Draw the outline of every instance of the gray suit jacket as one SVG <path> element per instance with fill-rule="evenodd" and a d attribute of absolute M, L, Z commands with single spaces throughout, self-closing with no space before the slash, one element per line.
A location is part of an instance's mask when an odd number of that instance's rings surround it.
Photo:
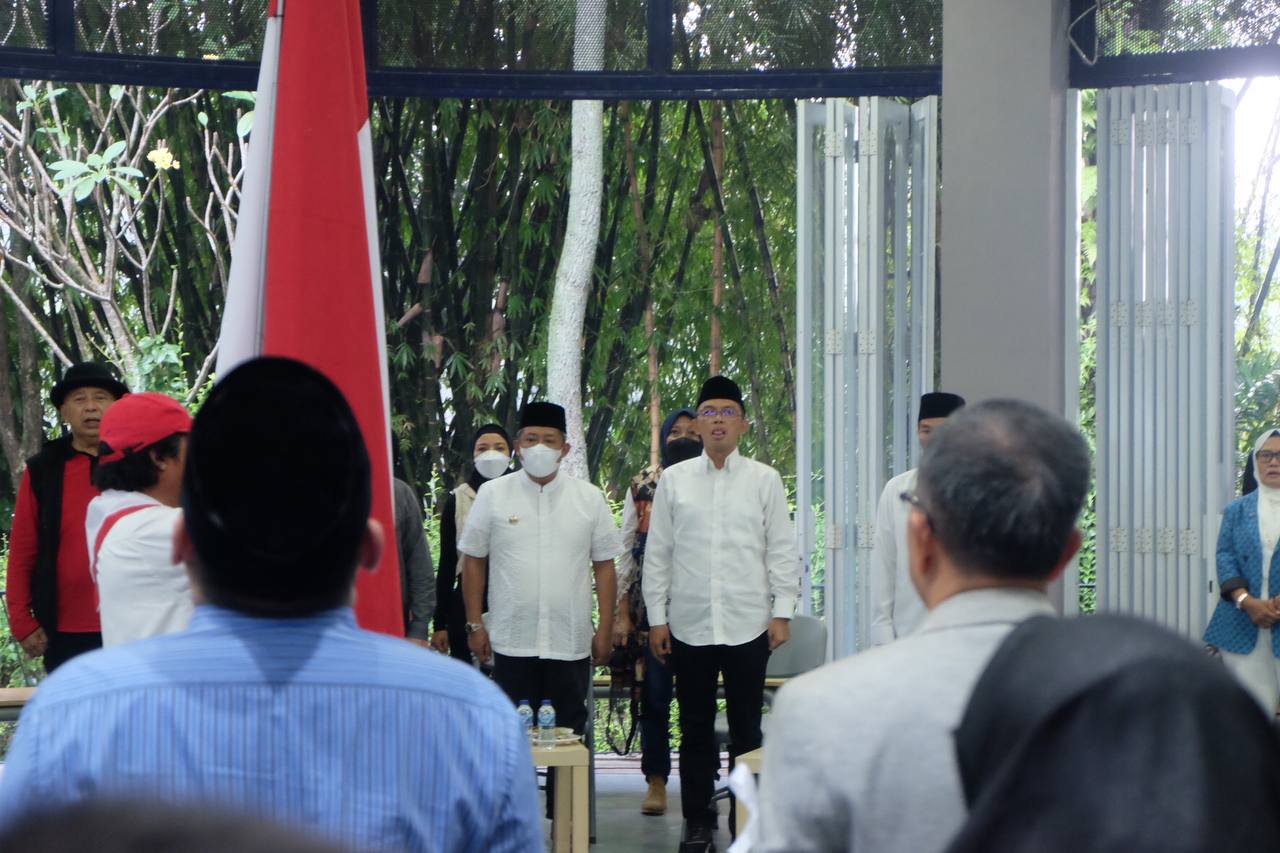
<path fill-rule="evenodd" d="M 393 482 L 394 512 L 401 577 L 402 596 L 406 623 L 406 636 L 415 639 L 431 639 L 431 621 L 436 601 L 435 580 L 430 550 L 425 536 L 421 506 L 417 493 L 408 483 L 397 478 Z"/>
<path fill-rule="evenodd" d="M 1046 597 L 1037 591 L 1009 588 L 968 591 L 950 598 L 929 613 L 917 631 L 910 636 L 829 665 L 789 682 L 779 693 L 769 716 L 761 778 L 759 832 L 755 853 L 807 853 L 811 851 L 865 851 L 871 853 L 936 853 L 944 848 L 963 823 L 966 812 L 953 739 L 974 684 L 1001 641 L 1016 624 L 1034 615 L 1054 613 Z"/>

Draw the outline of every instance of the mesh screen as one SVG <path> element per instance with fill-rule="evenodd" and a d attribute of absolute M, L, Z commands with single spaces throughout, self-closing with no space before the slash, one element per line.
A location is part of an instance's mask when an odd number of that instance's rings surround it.
<path fill-rule="evenodd" d="M 45 18 L 45 0 L 4 0 L 0 5 L 0 46 L 12 48 L 40 49 L 47 47 L 47 26 Z"/>
<path fill-rule="evenodd" d="M 680 70 L 817 69 L 941 64 L 942 43 L 942 0 L 699 0 L 676 0 L 675 64 Z"/>
<path fill-rule="evenodd" d="M 579 28 L 575 13 L 579 2 L 588 10 L 583 26 L 603 28 L 603 58 L 595 57 L 595 65 L 606 70 L 642 70 L 647 62 L 646 3 L 642 0 L 382 0 L 378 12 L 379 65 L 394 67 L 502 70 L 572 70 L 574 66 L 575 33 Z"/>
<path fill-rule="evenodd" d="M 200 59 L 208 58 L 256 61 L 260 56 L 265 24 L 267 0 L 77 0 L 75 21 L 77 49 L 98 53 L 157 56 Z"/>
<path fill-rule="evenodd" d="M 1100 0 L 1097 19 L 1100 55 L 1112 56 L 1280 44 L 1280 0 Z"/>

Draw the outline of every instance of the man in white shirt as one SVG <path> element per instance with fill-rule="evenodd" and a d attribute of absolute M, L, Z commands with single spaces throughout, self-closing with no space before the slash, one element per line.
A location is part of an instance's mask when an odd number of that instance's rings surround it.
<path fill-rule="evenodd" d="M 778 471 L 737 454 L 737 443 L 748 427 L 741 391 L 735 382 L 719 375 L 704 383 L 697 408 L 698 431 L 704 442 L 704 454 L 665 469 L 652 508 L 642 585 L 650 623 L 650 644 L 655 657 L 670 662 L 675 672 L 681 729 L 680 770 L 682 809 L 687 828 L 680 850 L 698 853 L 711 849 L 716 816 L 710 805 L 720 761 L 714 731 L 718 677 L 723 678 L 733 756 L 760 747 L 764 678 L 769 652 L 786 641 L 799 594 L 800 560 L 785 491 Z"/>
<path fill-rule="evenodd" d="M 480 662 L 493 660 L 495 681 L 515 703 L 527 699 L 536 710 L 544 699 L 552 701 L 559 724 L 582 734 L 587 720 L 587 700 L 590 690 L 590 660 L 605 664 L 611 651 L 616 585 L 614 558 L 622 549 L 617 527 L 602 491 L 590 483 L 559 474 L 559 466 L 568 449 L 564 408 L 551 403 L 531 402 L 523 409 L 516 442 L 523 470 L 515 475 L 488 480 L 479 489 L 457 546 L 463 557 L 463 587 L 469 647 Z M 593 634 L 591 588 L 593 574 L 601 621 Z M 483 614 L 486 557 L 489 565 L 489 614 Z"/>
<path fill-rule="evenodd" d="M 903 492 L 915 492 L 917 471 L 911 469 L 889 480 L 879 500 L 869 582 L 872 607 L 870 639 L 873 646 L 883 645 L 909 634 L 919 625 L 925 614 L 925 606 L 909 578 L 906 544 L 907 519 L 911 508 L 898 498 Z M 946 419 L 966 403 L 959 395 L 941 392 L 923 394 L 919 405 L 917 435 L 922 449 L 927 447 L 932 434 Z"/>
<path fill-rule="evenodd" d="M 147 392 L 125 395 L 104 414 L 99 428 L 102 442 L 93 482 L 103 492 L 88 504 L 85 523 L 90 569 L 97 582 L 104 647 L 185 629 L 195 608 L 185 565 L 174 559 L 174 529 L 181 515 L 180 502 L 187 438 L 193 420 L 183 405 L 167 395 Z"/>
<path fill-rule="evenodd" d="M 910 578 L 930 611 L 917 631 L 899 641 L 844 659 L 787 682 L 773 703 L 762 771 L 756 853 L 850 850 L 884 853 L 940 853 L 965 820 L 966 808 L 954 737 L 976 682 L 1002 641 L 1021 621 L 1054 612 L 1045 591 L 1078 550 L 1082 538 L 1076 523 L 1088 492 L 1092 466 L 1087 445 L 1075 426 L 1026 402 L 988 401 L 965 410 L 938 431 L 921 460 L 917 491 L 898 498 L 909 505 L 908 538 Z M 1035 822 L 1036 814 L 1018 813 L 1022 819 Z"/>

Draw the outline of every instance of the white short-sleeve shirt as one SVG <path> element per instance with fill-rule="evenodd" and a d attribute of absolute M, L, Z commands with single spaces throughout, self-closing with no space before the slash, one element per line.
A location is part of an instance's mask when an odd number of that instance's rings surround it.
<path fill-rule="evenodd" d="M 166 506 L 141 493 L 110 490 L 92 500 L 86 512 L 86 529 L 91 565 L 100 529 L 104 521 L 119 510 L 142 505 L 147 507 L 122 517 L 110 528 L 102 541 L 95 567 L 104 647 L 186 629 L 193 612 L 194 603 L 185 564 L 172 561 L 174 533 L 181 512 L 180 508 Z"/>
<path fill-rule="evenodd" d="M 461 553 L 489 560 L 489 605 L 486 625 L 494 651 L 502 655 L 560 660 L 578 660 L 590 656 L 592 632 L 592 561 L 614 560 L 622 549 L 618 528 L 602 491 L 593 485 L 561 473 L 545 486 L 540 486 L 521 471 L 509 476 L 488 481 L 480 487 L 457 546 Z"/>

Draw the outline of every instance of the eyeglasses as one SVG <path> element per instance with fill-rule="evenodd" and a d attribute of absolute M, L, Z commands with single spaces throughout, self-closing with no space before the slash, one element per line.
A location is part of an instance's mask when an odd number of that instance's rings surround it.
<path fill-rule="evenodd" d="M 932 520 L 927 510 L 922 502 L 914 492 L 903 491 L 899 495 L 899 499 L 909 505 L 915 510 L 920 512 L 932 528 Z"/>
<path fill-rule="evenodd" d="M 1259 464 L 1269 464 L 1274 461 L 1280 460 L 1280 451 L 1273 451 L 1261 450 L 1256 453 L 1256 459 Z"/>
<path fill-rule="evenodd" d="M 720 416 L 726 419 L 733 419 L 741 416 L 741 411 L 736 407 L 727 407 L 720 409 L 709 407 L 698 411 L 699 417 L 711 419 Z"/>

